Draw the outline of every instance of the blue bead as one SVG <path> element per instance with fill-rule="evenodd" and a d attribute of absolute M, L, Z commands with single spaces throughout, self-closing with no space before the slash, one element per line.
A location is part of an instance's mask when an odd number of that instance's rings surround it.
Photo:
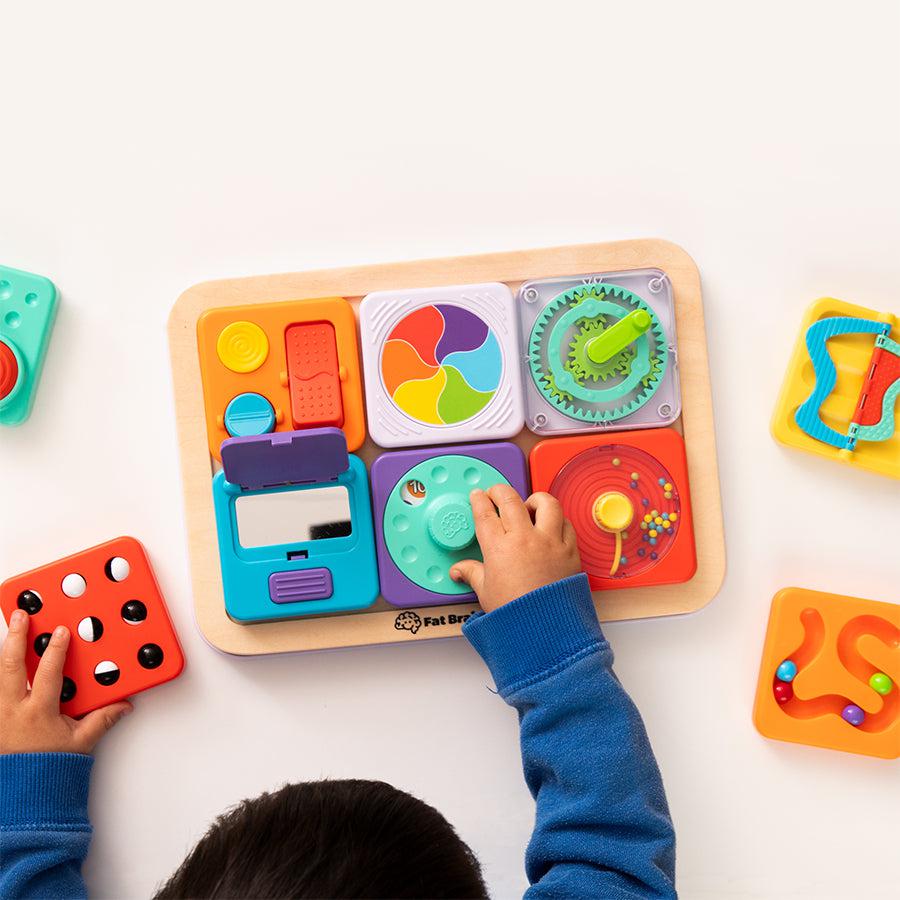
<path fill-rule="evenodd" d="M 620 559 L 620 564 L 623 565 L 627 564 L 628 561 L 626 556 L 621 556 Z"/>
<path fill-rule="evenodd" d="M 657 543 L 657 539 L 655 538 L 649 538 L 649 543 L 653 546 L 655 546 Z"/>
<path fill-rule="evenodd" d="M 795 677 L 797 673 L 797 665 L 791 660 L 784 660 L 778 667 L 776 673 L 778 680 L 785 682 L 791 682 Z"/>
<path fill-rule="evenodd" d="M 662 512 L 662 518 L 668 520 L 669 518 L 669 514 L 664 512 L 663 514 Z"/>

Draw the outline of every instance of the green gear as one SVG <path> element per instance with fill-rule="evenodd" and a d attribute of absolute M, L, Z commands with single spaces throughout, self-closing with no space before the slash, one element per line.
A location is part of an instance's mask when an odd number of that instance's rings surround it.
<path fill-rule="evenodd" d="M 645 404 L 660 386 L 668 368 L 668 349 L 664 330 L 654 311 L 640 297 L 617 285 L 598 283 L 578 286 L 561 293 L 547 303 L 533 324 L 529 342 L 529 364 L 535 384 L 548 402 L 570 418 L 586 422 L 610 422 L 625 418 Z M 618 321 L 634 309 L 644 309 L 652 316 L 650 329 L 621 352 L 598 365 L 589 358 L 585 348 L 589 339 Z"/>
<path fill-rule="evenodd" d="M 614 376 L 628 373 L 635 354 L 630 348 L 626 348 L 602 363 L 594 362 L 587 353 L 587 343 L 605 328 L 599 317 L 594 320 L 585 320 L 578 332 L 570 343 L 566 369 L 572 373 L 581 384 L 589 379 L 595 382 L 599 380 L 605 381 Z"/>
<path fill-rule="evenodd" d="M 650 361 L 650 370 L 641 382 L 644 387 L 649 387 L 653 382 L 657 378 L 661 380 L 663 369 L 663 364 L 656 354 L 652 354 Z"/>
<path fill-rule="evenodd" d="M 570 402 L 574 399 L 571 394 L 567 393 L 558 386 L 552 373 L 546 372 L 543 377 L 545 388 L 545 392 L 561 401 L 566 401 Z"/>

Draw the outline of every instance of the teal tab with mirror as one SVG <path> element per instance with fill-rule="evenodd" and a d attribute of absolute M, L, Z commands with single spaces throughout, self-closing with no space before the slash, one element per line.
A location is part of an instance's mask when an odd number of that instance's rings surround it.
<path fill-rule="evenodd" d="M 345 435 L 337 428 L 326 428 L 229 439 L 222 444 L 223 469 L 213 479 L 214 504 L 226 611 L 233 620 L 243 624 L 367 608 L 375 602 L 379 589 L 369 487 L 365 465 L 359 457 L 347 453 Z"/>

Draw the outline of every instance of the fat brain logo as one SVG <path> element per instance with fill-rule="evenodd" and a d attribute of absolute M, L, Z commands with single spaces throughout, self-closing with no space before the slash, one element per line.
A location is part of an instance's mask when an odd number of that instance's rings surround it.
<path fill-rule="evenodd" d="M 406 630 L 416 634 L 420 628 L 425 628 L 452 625 L 462 625 L 471 617 L 471 613 L 449 613 L 438 615 L 427 615 L 423 618 L 410 609 L 397 615 L 394 627 L 398 630 Z"/>
<path fill-rule="evenodd" d="M 412 611 L 406 611 L 399 614 L 395 621 L 395 629 L 400 630 L 406 630 L 416 634 L 422 625 L 422 621 L 418 614 Z"/>

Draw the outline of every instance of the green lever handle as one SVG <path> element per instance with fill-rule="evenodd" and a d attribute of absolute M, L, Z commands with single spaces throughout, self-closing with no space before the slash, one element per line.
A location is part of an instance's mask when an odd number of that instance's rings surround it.
<path fill-rule="evenodd" d="M 615 324 L 587 343 L 586 350 L 588 357 L 595 363 L 602 363 L 613 357 L 646 332 L 651 327 L 651 316 L 646 310 L 638 309 L 630 313 Z"/>

